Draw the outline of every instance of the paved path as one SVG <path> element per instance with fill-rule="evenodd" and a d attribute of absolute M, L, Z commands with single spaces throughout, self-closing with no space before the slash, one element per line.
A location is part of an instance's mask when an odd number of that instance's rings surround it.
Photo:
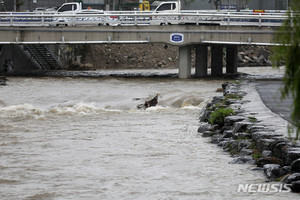
<path fill-rule="evenodd" d="M 293 103 L 291 98 L 283 99 L 282 101 L 281 97 L 281 93 L 280 89 L 284 86 L 283 85 L 282 81 L 257 81 L 256 88 L 262 100 L 267 107 L 273 112 L 279 115 L 286 120 L 290 122 L 291 122 L 291 120 L 290 116 L 292 112 L 292 103 Z"/>

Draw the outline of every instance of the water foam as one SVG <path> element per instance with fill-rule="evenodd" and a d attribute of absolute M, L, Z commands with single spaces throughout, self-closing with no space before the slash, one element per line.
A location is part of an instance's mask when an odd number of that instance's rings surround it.
<path fill-rule="evenodd" d="M 123 102 L 119 104 L 114 105 L 98 104 L 94 102 L 83 102 L 85 101 L 75 102 L 70 101 L 62 104 L 54 104 L 44 107 L 26 103 L 24 104 L 12 105 L 0 107 L 0 116 L 14 118 L 19 117 L 26 118 L 43 119 L 50 115 L 63 115 L 70 116 L 74 115 L 77 116 L 92 115 L 101 113 L 106 112 L 112 113 L 125 112 L 141 112 L 142 110 L 137 109 L 136 105 L 131 102 Z M 203 102 L 202 98 L 197 99 L 196 97 L 191 96 L 189 97 L 183 97 L 179 98 L 173 97 L 167 98 L 169 99 L 159 101 L 158 105 L 154 107 L 147 108 L 146 111 L 150 112 L 161 111 L 172 109 L 201 109 Z"/>

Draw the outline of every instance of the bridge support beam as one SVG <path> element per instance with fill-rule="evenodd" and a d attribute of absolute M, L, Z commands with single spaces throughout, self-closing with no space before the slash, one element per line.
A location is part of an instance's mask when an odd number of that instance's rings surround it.
<path fill-rule="evenodd" d="M 208 53 L 208 49 L 206 45 L 203 45 L 199 44 L 197 45 L 196 46 L 196 53 L 195 58 L 196 56 L 195 71 L 195 76 L 198 77 L 203 77 L 207 76 L 207 71 Z"/>
<path fill-rule="evenodd" d="M 236 45 L 227 45 L 226 48 L 226 74 L 236 74 L 237 72 L 238 56 L 238 46 Z"/>
<path fill-rule="evenodd" d="M 179 78 L 190 78 L 191 76 L 191 46 L 181 46 L 183 47 L 179 47 Z"/>
<path fill-rule="evenodd" d="M 217 77 L 222 76 L 223 72 L 223 45 L 222 45 L 215 44 L 211 46 L 211 75 Z"/>

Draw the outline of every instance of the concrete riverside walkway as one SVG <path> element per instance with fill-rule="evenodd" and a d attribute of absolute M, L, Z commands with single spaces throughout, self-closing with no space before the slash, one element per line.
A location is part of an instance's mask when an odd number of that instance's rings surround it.
<path fill-rule="evenodd" d="M 291 97 L 290 97 L 283 99 L 281 97 L 281 88 L 283 88 L 283 82 L 281 81 L 257 81 L 257 83 L 255 87 L 261 98 L 264 104 L 273 112 L 277 114 L 289 122 L 292 123 L 291 117 L 290 116 L 292 112 L 292 108 L 293 101 Z"/>

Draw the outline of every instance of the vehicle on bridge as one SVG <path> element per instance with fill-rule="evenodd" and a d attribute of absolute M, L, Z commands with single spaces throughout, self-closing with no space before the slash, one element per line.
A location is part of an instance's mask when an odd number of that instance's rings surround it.
<path fill-rule="evenodd" d="M 59 13 L 66 13 L 64 14 L 71 13 L 76 13 L 82 10 L 83 10 L 82 5 L 82 3 L 74 2 L 70 2 L 72 3 L 65 3 L 61 6 L 58 8 L 56 12 Z"/>
<path fill-rule="evenodd" d="M 64 17 L 57 17 L 53 18 L 53 20 L 50 24 L 50 25 L 55 26 L 68 26 L 85 25 L 98 26 L 103 25 L 105 24 L 104 19 L 106 17 L 103 17 L 104 12 L 103 10 L 91 9 L 84 9 L 72 14 L 75 16 L 73 17 L 68 17 L 70 16 Z"/>

